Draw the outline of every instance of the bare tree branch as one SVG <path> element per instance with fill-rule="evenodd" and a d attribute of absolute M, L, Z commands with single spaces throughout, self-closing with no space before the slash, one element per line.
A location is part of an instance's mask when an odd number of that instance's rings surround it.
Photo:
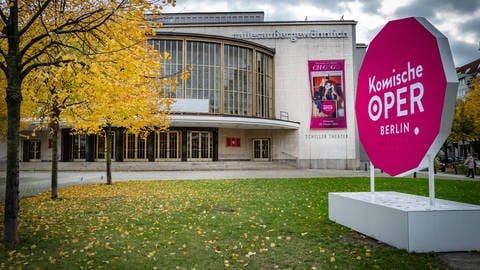
<path fill-rule="evenodd" d="M 22 79 L 26 77 L 31 71 L 37 68 L 46 66 L 59 65 L 59 64 L 73 62 L 73 59 L 68 59 L 64 60 L 56 60 L 52 61 L 40 62 L 36 63 L 24 68 L 20 75 Z"/>
<path fill-rule="evenodd" d="M 56 46 L 62 47 L 64 48 L 68 48 L 72 49 L 76 51 L 80 51 L 82 50 L 78 48 L 68 44 L 57 41 L 51 41 L 51 42 L 43 47 L 40 51 L 36 52 L 37 53 L 33 55 L 28 57 L 21 66 L 22 69 L 27 66 L 32 62 L 36 60 L 42 55 L 47 52 L 48 49 L 53 48 Z"/>
<path fill-rule="evenodd" d="M 4 27 L 7 25 L 8 19 L 8 18 L 4 13 L 2 9 L 0 9 L 0 17 L 3 23 Z"/>
<path fill-rule="evenodd" d="M 0 68 L 6 75 L 7 73 L 7 69 L 6 65 L 2 62 L 0 62 Z"/>
<path fill-rule="evenodd" d="M 77 101 L 79 102 L 65 103 L 64 103 L 62 107 L 64 108 L 76 106 L 88 103 L 85 101 Z"/>
<path fill-rule="evenodd" d="M 103 9 L 97 9 L 97 10 L 84 14 L 75 20 L 70 20 L 52 30 L 45 29 L 45 33 L 43 33 L 31 39 L 29 43 L 28 42 L 22 50 L 21 49 L 20 55 L 24 55 L 31 47 L 40 42 L 46 38 L 50 37 L 50 33 L 54 33 L 58 35 L 68 34 L 81 32 L 86 33 L 92 31 L 101 26 L 102 23 L 96 24 L 94 28 L 76 28 L 73 26 L 77 26 L 85 20 L 103 11 Z M 75 28 L 67 30 L 61 30 L 71 26 Z M 107 17 L 111 17 L 114 13 L 110 13 Z M 107 20 L 102 20 L 103 23 Z M 94 19 L 97 20 L 99 19 Z"/>
<path fill-rule="evenodd" d="M 28 31 L 33 24 L 38 18 L 40 16 L 44 13 L 45 10 L 52 1 L 53 0 L 46 0 L 40 7 L 37 11 L 23 28 L 19 30 L 19 35 L 21 36 L 27 31 Z"/>

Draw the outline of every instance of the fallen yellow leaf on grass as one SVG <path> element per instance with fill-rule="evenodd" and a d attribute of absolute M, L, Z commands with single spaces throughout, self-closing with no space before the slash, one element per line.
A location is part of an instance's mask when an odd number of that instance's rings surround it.
<path fill-rule="evenodd" d="M 113 250 L 115 249 L 111 247 L 109 242 L 106 242 L 104 246 L 104 247 L 109 250 Z"/>
<path fill-rule="evenodd" d="M 368 248 L 365 252 L 365 256 L 367 257 L 371 257 L 371 250 L 369 249 Z"/>
<path fill-rule="evenodd" d="M 155 257 L 156 251 L 153 251 L 147 254 L 148 259 L 149 258 L 153 257 L 154 255 Z"/>

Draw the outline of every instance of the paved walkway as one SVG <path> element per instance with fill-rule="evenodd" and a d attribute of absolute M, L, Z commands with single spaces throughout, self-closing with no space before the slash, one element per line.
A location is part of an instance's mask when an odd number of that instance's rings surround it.
<path fill-rule="evenodd" d="M 369 177 L 369 172 L 362 170 L 335 170 L 313 169 L 287 169 L 263 170 L 210 170 L 188 171 L 134 171 L 112 172 L 113 181 L 144 180 L 189 180 L 212 179 L 247 179 L 270 178 L 311 178 L 334 177 Z M 30 196 L 46 191 L 50 190 L 50 172 L 44 171 L 21 171 L 20 176 L 20 193 L 21 197 Z M 94 171 L 90 172 L 82 171 L 77 172 L 67 171 L 61 171 L 58 176 L 58 186 L 61 187 L 84 184 L 99 183 L 105 183 L 105 172 L 101 171 Z M 453 179 L 471 181 L 471 178 L 467 178 L 463 175 L 452 175 L 439 173 L 435 175 L 435 179 Z M 0 201 L 4 201 L 5 179 L 5 172 L 0 170 Z M 418 172 L 417 178 L 424 178 L 428 177 L 426 172 Z M 387 177 L 389 176 L 376 170 L 376 177 Z M 412 175 L 407 177 L 414 177 Z"/>

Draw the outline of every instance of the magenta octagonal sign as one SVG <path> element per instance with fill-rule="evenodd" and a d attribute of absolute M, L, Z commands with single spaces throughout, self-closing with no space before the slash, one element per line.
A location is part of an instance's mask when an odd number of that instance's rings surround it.
<path fill-rule="evenodd" d="M 360 139 L 370 159 L 375 166 L 394 176 L 404 175 L 427 167 L 431 159 L 435 156 L 450 133 L 458 84 L 455 70 L 447 38 L 425 19 L 412 17 L 388 22 L 373 40 L 369 46 L 359 73 L 355 108 Z"/>

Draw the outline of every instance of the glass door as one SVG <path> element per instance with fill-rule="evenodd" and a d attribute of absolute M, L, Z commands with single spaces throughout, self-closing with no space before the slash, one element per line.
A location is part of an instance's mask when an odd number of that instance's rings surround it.
<path fill-rule="evenodd" d="M 253 146 L 254 160 L 270 160 L 270 140 L 268 139 L 254 139 L 253 142 Z"/>
<path fill-rule="evenodd" d="M 212 132 L 204 131 L 190 131 L 188 134 L 188 159 L 207 160 L 212 160 Z"/>
<path fill-rule="evenodd" d="M 159 132 L 155 133 L 155 158 L 158 160 L 180 160 L 181 157 L 180 154 L 181 133 L 178 131 L 169 131 L 165 132 Z"/>
<path fill-rule="evenodd" d="M 87 135 L 85 134 L 78 134 L 73 136 L 73 159 L 76 161 L 85 161 L 86 157 L 86 151 Z"/>

